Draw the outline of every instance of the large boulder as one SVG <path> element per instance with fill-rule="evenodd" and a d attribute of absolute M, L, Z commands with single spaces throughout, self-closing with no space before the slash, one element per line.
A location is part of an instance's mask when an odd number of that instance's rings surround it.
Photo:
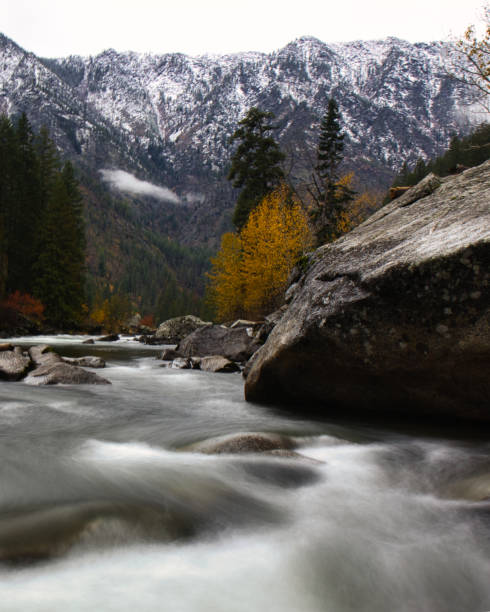
<path fill-rule="evenodd" d="M 177 344 L 184 338 L 199 328 L 210 324 L 193 315 L 185 315 L 170 319 L 160 324 L 155 334 L 155 338 L 159 340 L 160 343 L 169 344 Z"/>
<path fill-rule="evenodd" d="M 188 357 L 195 356 L 203 357 L 213 355 L 221 355 L 233 361 L 246 361 L 261 346 L 255 338 L 253 328 L 244 327 L 230 328 L 219 325 L 208 325 L 198 329 L 186 337 L 177 347 L 177 351 L 180 355 Z"/>
<path fill-rule="evenodd" d="M 411 190 L 376 213 L 359 227 L 334 243 L 319 248 L 311 258 L 309 267 L 289 293 L 289 306 L 262 348 L 253 356 L 245 386 L 247 400 L 263 402 L 292 402 L 303 406 L 312 404 L 321 405 L 326 412 L 334 410 L 377 411 L 490 420 L 490 298 L 490 165 L 489 161 L 459 175 L 442 179 L 440 187 L 432 178 L 420 189 Z M 422 193 L 422 198 L 414 200 L 414 193 Z"/>

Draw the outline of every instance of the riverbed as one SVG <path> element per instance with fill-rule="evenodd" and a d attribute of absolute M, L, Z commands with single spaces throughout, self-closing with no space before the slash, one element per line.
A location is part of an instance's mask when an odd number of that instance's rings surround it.
<path fill-rule="evenodd" d="M 490 609 L 490 445 L 484 432 L 470 428 L 427 429 L 422 426 L 334 421 L 302 413 L 245 403 L 241 374 L 220 374 L 164 368 L 156 357 L 163 347 L 146 347 L 128 338 L 116 343 L 82 344 L 83 337 L 22 338 L 23 345 L 46 342 L 65 356 L 98 355 L 107 360 L 107 368 L 96 372 L 111 381 L 112 385 L 33 387 L 22 382 L 0 382 L 0 611 L 5 612 L 101 611 L 236 612 L 484 612 Z M 204 454 L 194 450 L 197 442 L 239 432 L 274 432 L 290 437 L 299 456 Z"/>

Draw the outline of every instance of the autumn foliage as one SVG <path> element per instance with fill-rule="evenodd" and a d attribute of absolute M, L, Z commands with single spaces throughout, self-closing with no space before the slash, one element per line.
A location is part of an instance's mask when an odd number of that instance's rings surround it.
<path fill-rule="evenodd" d="M 17 290 L 9 296 L 2 304 L 3 308 L 7 309 L 19 314 L 32 321 L 39 323 L 44 319 L 43 312 L 44 314 L 44 307 L 40 300 L 37 299 L 26 293 L 22 293 Z"/>
<path fill-rule="evenodd" d="M 257 318 L 270 312 L 279 306 L 290 272 L 303 253 L 311 247 L 312 239 L 306 216 L 299 202 L 286 186 L 282 185 L 264 197 L 260 203 L 250 214 L 240 233 L 228 233 L 222 236 L 221 249 L 212 261 L 212 270 L 209 275 L 210 280 L 209 293 L 220 320 L 224 320 L 239 317 Z"/>

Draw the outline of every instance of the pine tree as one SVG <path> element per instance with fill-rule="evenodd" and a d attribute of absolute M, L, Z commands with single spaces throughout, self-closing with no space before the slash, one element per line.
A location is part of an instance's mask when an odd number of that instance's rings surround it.
<path fill-rule="evenodd" d="M 52 324 L 62 327 L 78 325 L 82 311 L 84 280 L 84 241 L 81 199 L 71 164 L 67 162 L 61 172 L 56 175 L 43 218 L 39 243 L 40 253 L 34 268 L 36 275 L 35 294 L 45 306 L 46 317 Z"/>
<path fill-rule="evenodd" d="M 317 162 L 312 175 L 312 181 L 308 190 L 314 201 L 311 217 L 319 245 L 335 238 L 335 230 L 338 218 L 346 204 L 354 198 L 354 192 L 347 183 L 339 180 L 338 168 L 343 159 L 344 139 L 340 124 L 341 116 L 336 102 L 332 97 L 328 103 L 327 111 L 322 119 L 317 151 Z"/>
<path fill-rule="evenodd" d="M 28 293 L 32 284 L 32 270 L 36 255 L 33 247 L 37 235 L 40 216 L 38 193 L 39 187 L 37 164 L 37 158 L 34 148 L 34 135 L 30 124 L 24 112 L 20 117 L 14 130 L 14 147 L 11 160 L 13 167 L 11 186 L 11 203 L 7 230 L 8 234 L 8 258 L 9 272 L 7 285 L 10 291 L 17 290 Z"/>
<path fill-rule="evenodd" d="M 285 156 L 280 150 L 278 145 L 270 133 L 275 128 L 270 122 L 274 117 L 273 113 L 263 111 L 253 106 L 239 123 L 239 127 L 231 137 L 231 142 L 238 140 L 239 144 L 232 158 L 232 162 L 227 179 L 233 181 L 233 186 L 242 189 L 238 197 L 233 218 L 233 222 L 238 230 L 245 224 L 250 213 L 259 203 L 265 195 L 275 188 L 285 176 L 279 164 L 284 160 Z"/>

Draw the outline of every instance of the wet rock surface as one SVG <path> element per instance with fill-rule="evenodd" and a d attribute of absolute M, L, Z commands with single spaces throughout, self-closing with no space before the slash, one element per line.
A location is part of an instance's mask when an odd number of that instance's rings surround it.
<path fill-rule="evenodd" d="M 326 411 L 387 412 L 490 421 L 490 297 L 490 161 L 459 175 L 441 179 L 441 186 L 425 185 L 431 193 L 414 201 L 412 190 L 386 206 L 349 234 L 333 243 L 319 248 L 311 258 L 308 269 L 297 281 L 287 310 L 271 333 L 265 345 L 256 352 L 249 363 L 245 391 L 247 400 L 270 403 L 279 402 L 316 405 Z"/>

